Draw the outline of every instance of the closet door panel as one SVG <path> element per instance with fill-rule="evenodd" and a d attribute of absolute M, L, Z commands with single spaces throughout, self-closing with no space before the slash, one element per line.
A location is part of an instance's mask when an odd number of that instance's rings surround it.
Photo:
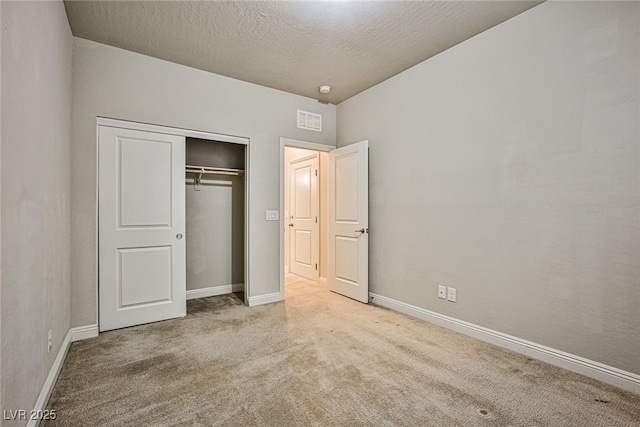
<path fill-rule="evenodd" d="M 119 295 L 118 309 L 146 304 L 171 301 L 172 282 L 171 277 L 171 261 L 172 255 L 170 246 L 159 246 L 148 248 L 132 248 L 119 250 L 117 268 L 120 273 L 116 278 Z"/>
<path fill-rule="evenodd" d="M 103 126 L 99 126 L 99 327 L 104 331 L 186 315 L 185 220 L 184 170 L 185 160 L 185 137 Z"/>
<path fill-rule="evenodd" d="M 171 227 L 172 201 L 171 183 L 172 151 L 172 142 L 149 139 L 139 139 L 119 137 L 118 142 L 119 154 L 116 165 L 120 183 L 116 190 L 118 194 L 118 200 L 121 227 Z"/>

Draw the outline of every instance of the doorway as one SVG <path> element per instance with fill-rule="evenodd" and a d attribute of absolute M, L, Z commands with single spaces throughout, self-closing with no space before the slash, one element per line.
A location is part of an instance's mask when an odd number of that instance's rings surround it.
<path fill-rule="evenodd" d="M 288 177 L 290 166 L 297 163 L 284 158 L 288 149 L 306 149 L 300 153 L 300 162 L 314 158 L 316 152 L 320 158 L 318 170 L 319 178 L 326 178 L 325 192 L 322 191 L 323 186 L 319 184 L 320 192 L 318 223 L 327 225 L 319 227 L 319 241 L 323 236 L 326 240 L 326 252 L 319 246 L 318 265 L 318 281 L 326 283 L 330 290 L 356 300 L 367 303 L 369 299 L 368 290 L 368 244 L 369 240 L 368 209 L 368 140 L 363 140 L 340 148 L 281 138 L 280 157 L 280 209 L 283 214 L 280 218 L 280 295 L 285 296 L 285 276 L 290 268 L 292 254 L 290 231 L 295 225 L 288 196 L 285 202 L 285 184 L 293 179 Z M 301 252 L 299 257 L 309 264 L 312 257 L 310 248 L 307 253 Z M 301 172 L 301 182 L 305 182 L 304 176 L 310 176 L 308 172 Z M 325 167 L 322 171 L 322 155 L 326 155 Z M 311 245 L 309 237 L 308 242 L 301 240 L 303 244 Z M 311 187 L 310 180 L 305 180 Z M 304 213 L 309 218 L 311 213 Z"/>
<path fill-rule="evenodd" d="M 289 237 L 285 239 L 285 251 L 289 253 L 289 257 L 285 257 L 285 268 L 292 273 L 317 282 L 319 278 L 320 250 L 320 225 L 319 221 L 320 213 L 320 176 L 319 172 L 320 162 L 320 156 L 318 152 L 307 150 L 285 147 L 285 157 L 287 166 L 285 181 L 285 210 L 288 226 L 285 230 L 288 231 Z"/>
<path fill-rule="evenodd" d="M 185 181 L 186 207 L 186 300 L 233 293 L 247 303 L 247 297 L 244 291 L 244 254 L 245 232 L 244 216 L 245 206 L 245 173 L 246 145 L 187 137 L 186 142 L 186 177 Z"/>
<path fill-rule="evenodd" d="M 328 156 L 327 152 L 298 147 L 286 146 L 284 156 L 284 190 L 285 250 L 284 265 L 285 271 L 318 282 L 326 282 L 326 260 L 327 256 L 326 221 L 326 172 Z"/>
<path fill-rule="evenodd" d="M 287 276 L 294 275 L 325 284 L 327 283 L 327 182 L 328 152 L 335 147 L 281 138 L 281 208 L 282 216 L 281 253 L 281 284 L 284 293 L 284 283 Z"/>

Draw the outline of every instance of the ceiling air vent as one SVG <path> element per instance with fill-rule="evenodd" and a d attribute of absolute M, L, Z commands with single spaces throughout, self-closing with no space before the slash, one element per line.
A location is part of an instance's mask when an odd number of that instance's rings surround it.
<path fill-rule="evenodd" d="M 322 132 L 322 115 L 301 110 L 297 110 L 297 126 L 298 128 Z"/>

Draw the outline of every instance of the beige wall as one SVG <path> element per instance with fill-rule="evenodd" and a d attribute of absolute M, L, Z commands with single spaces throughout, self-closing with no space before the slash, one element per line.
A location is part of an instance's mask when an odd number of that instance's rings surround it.
<path fill-rule="evenodd" d="M 265 210 L 279 207 L 279 154 L 281 137 L 331 145 L 335 143 L 335 106 L 321 104 L 314 100 L 209 73 L 81 39 L 74 38 L 73 72 L 72 231 L 72 326 L 96 324 L 96 200 L 96 116 L 106 117 L 246 137 L 250 138 L 250 183 L 249 194 L 251 214 L 249 220 L 251 297 L 279 292 L 279 221 L 265 221 Z M 296 129 L 296 112 L 297 108 L 323 114 L 324 133 Z"/>
<path fill-rule="evenodd" d="M 640 375 L 640 236 L 639 27 L 640 3 L 547 2 L 456 46 L 338 105 L 338 145 L 368 138 L 370 145 L 370 283 L 372 292 L 629 371 Z M 437 299 L 437 285 L 457 287 L 457 304 Z"/>
<path fill-rule="evenodd" d="M 70 325 L 70 162 L 72 37 L 62 2 L 4 2 L 0 4 L 1 16 L 1 112 L 1 239 L 2 243 L 1 272 L 1 347 L 0 354 L 1 398 L 3 410 L 33 409 Z M 53 330 L 53 349 L 47 354 L 47 331 Z M 26 421 L 3 421 L 2 426 L 25 425 Z"/>

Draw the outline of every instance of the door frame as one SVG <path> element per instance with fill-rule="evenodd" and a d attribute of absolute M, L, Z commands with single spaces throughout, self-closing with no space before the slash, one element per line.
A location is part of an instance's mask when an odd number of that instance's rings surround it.
<path fill-rule="evenodd" d="M 250 290 L 249 240 L 250 196 L 250 138 L 187 129 L 177 128 L 98 116 L 96 120 L 96 166 L 95 170 L 96 188 L 95 210 L 96 216 L 95 262 L 97 267 L 95 277 L 96 307 L 96 324 L 99 328 L 99 234 L 98 226 L 99 222 L 99 193 L 100 189 L 99 172 L 99 137 L 99 126 L 105 126 L 173 135 L 229 143 L 245 145 L 245 219 L 244 224 L 245 228 L 244 245 L 244 303 L 248 305 Z"/>
<path fill-rule="evenodd" d="M 284 191 L 285 169 L 287 166 L 285 163 L 285 147 L 290 147 L 314 150 L 320 152 L 329 152 L 337 147 L 334 145 L 328 145 L 280 137 L 279 161 L 280 167 L 279 169 L 280 195 L 279 209 L 281 213 L 279 217 L 279 247 L 280 251 L 279 258 L 279 274 L 280 284 L 279 291 L 281 300 L 284 300 L 285 280 L 285 273 L 284 269 L 285 257 L 285 220 L 284 216 L 285 208 L 285 195 Z"/>

